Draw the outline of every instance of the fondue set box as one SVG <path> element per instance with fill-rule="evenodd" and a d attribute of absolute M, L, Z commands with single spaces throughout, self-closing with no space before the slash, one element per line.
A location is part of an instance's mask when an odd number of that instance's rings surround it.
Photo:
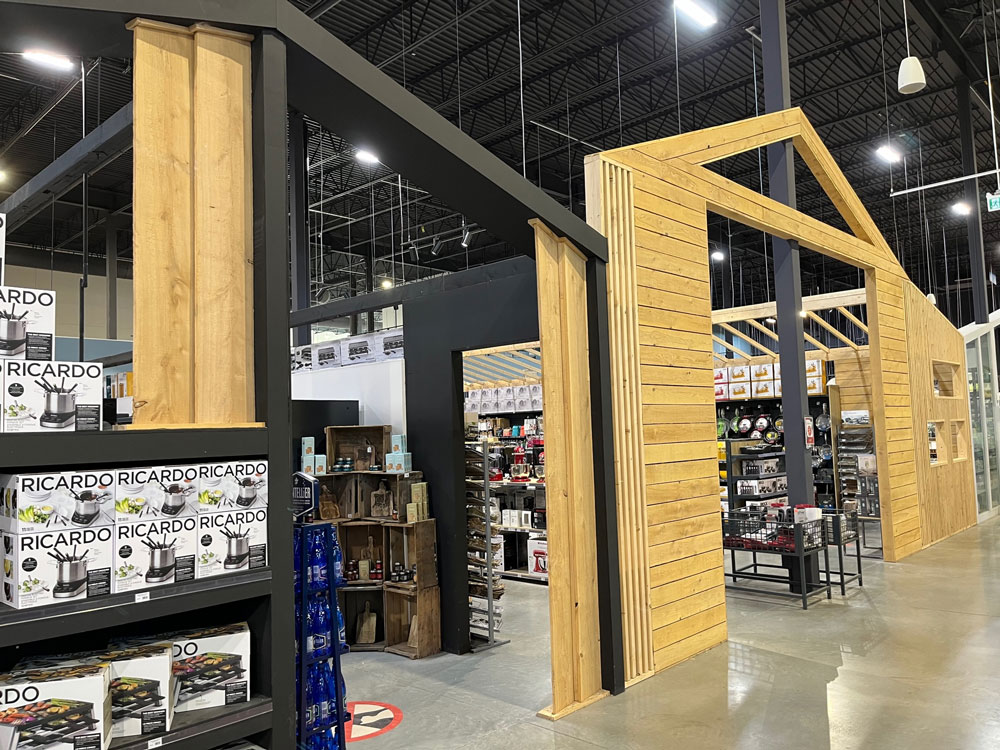
<path fill-rule="evenodd" d="M 78 599 L 142 590 L 162 585 L 234 573 L 267 566 L 267 461 L 235 461 L 210 464 L 31 474 L 0 475 L 0 533 L 2 537 L 3 603 L 19 609 Z"/>

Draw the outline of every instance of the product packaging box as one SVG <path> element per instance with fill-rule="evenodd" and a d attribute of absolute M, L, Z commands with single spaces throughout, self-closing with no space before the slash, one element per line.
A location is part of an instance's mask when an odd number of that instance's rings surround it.
<path fill-rule="evenodd" d="M 197 535 L 198 551 L 196 563 L 196 576 L 200 579 L 266 567 L 268 559 L 267 528 L 268 509 L 264 506 L 199 514 Z"/>
<path fill-rule="evenodd" d="M 304 346 L 293 347 L 290 352 L 290 369 L 292 373 L 312 369 L 313 363 L 312 347 L 309 345 Z"/>
<path fill-rule="evenodd" d="M 748 383 L 750 380 L 750 367 L 747 365 L 739 365 L 729 367 L 729 383 Z"/>
<path fill-rule="evenodd" d="M 776 380 L 781 378 L 781 367 L 779 361 L 775 361 L 773 364 L 774 377 Z"/>
<path fill-rule="evenodd" d="M 729 373 L 727 367 L 720 368 L 714 368 L 714 380 L 715 384 L 723 384 L 729 382 Z"/>
<path fill-rule="evenodd" d="M 825 380 L 821 377 L 806 377 L 807 393 L 809 395 L 821 395 L 825 393 Z"/>
<path fill-rule="evenodd" d="M 548 574 L 547 559 L 547 538 L 528 538 L 527 545 L 528 572 L 536 575 L 543 576 L 547 578 Z"/>
<path fill-rule="evenodd" d="M 806 359 L 805 362 L 806 378 L 815 377 L 821 377 L 825 374 L 823 367 L 823 361 L 816 359 Z"/>
<path fill-rule="evenodd" d="M 822 509 L 818 507 L 811 506 L 807 507 L 794 509 L 794 523 L 805 523 L 809 521 L 814 521 L 822 518 Z"/>
<path fill-rule="evenodd" d="M 0 475 L 0 484 L 3 488 L 3 506 L 0 515 L 0 529 L 16 533 L 88 527 L 114 523 L 115 472 L 110 470 L 102 472 L 61 472 L 32 474 Z"/>
<path fill-rule="evenodd" d="M 386 471 L 391 472 L 408 472 L 412 471 L 412 454 L 407 452 L 398 452 L 386 454 Z"/>
<path fill-rule="evenodd" d="M 405 434 L 391 435 L 391 453 L 403 453 L 407 452 L 407 439 Z"/>
<path fill-rule="evenodd" d="M 411 498 L 412 502 L 424 502 L 428 500 L 428 482 L 417 482 L 412 484 L 410 488 Z"/>
<path fill-rule="evenodd" d="M 514 392 L 514 388 L 511 386 L 504 386 L 496 388 L 497 394 L 497 400 L 502 402 L 514 400 L 515 397 Z"/>
<path fill-rule="evenodd" d="M 4 286 L 0 286 L 0 358 L 39 361 L 50 361 L 54 359 L 54 344 L 56 296 L 53 291 Z"/>
<path fill-rule="evenodd" d="M 301 438 L 301 455 L 304 456 L 315 455 L 315 438 L 311 436 Z"/>
<path fill-rule="evenodd" d="M 175 712 L 183 712 L 206 708 L 231 705 L 248 702 L 251 692 L 250 676 L 251 642 L 249 627 L 245 622 L 221 627 L 170 632 L 156 636 L 125 640 L 116 645 L 122 648 L 129 648 L 150 643 L 164 643 L 172 645 L 173 661 L 173 674 L 177 682 Z"/>
<path fill-rule="evenodd" d="M 752 394 L 754 398 L 772 398 L 776 396 L 776 390 L 773 381 L 769 380 L 764 381 L 754 381 L 752 384 Z"/>
<path fill-rule="evenodd" d="M 115 497 L 114 506 L 116 523 L 133 521 L 143 518 L 159 518 L 165 492 L 159 483 L 159 477 L 153 467 L 141 467 L 115 470 Z"/>
<path fill-rule="evenodd" d="M 266 460 L 248 460 L 198 465 L 196 469 L 198 485 L 197 501 L 195 505 L 198 512 L 214 512 L 266 506 L 268 501 L 268 488 L 267 483 L 268 465 Z"/>
<path fill-rule="evenodd" d="M 376 334 L 376 358 L 380 361 L 392 359 L 402 359 L 404 356 L 404 336 L 402 328 L 397 328 Z"/>
<path fill-rule="evenodd" d="M 344 345 L 342 340 L 337 340 L 312 345 L 313 369 L 322 369 L 343 366 Z"/>
<path fill-rule="evenodd" d="M 375 343 L 375 335 L 363 335 L 344 340 L 344 345 L 346 350 L 343 355 L 343 364 L 348 365 L 366 362 L 372 362 L 376 360 Z"/>
<path fill-rule="evenodd" d="M 754 381 L 772 381 L 774 376 L 772 364 L 756 364 L 751 367 L 751 379 Z"/>
<path fill-rule="evenodd" d="M 195 563 L 198 552 L 198 517 L 193 514 L 173 517 L 149 517 L 134 521 L 119 521 L 114 527 L 114 564 L 112 584 L 114 593 L 144 590 L 166 584 L 190 581 L 195 578 Z"/>
<path fill-rule="evenodd" d="M 178 681 L 172 675 L 173 648 L 171 643 L 150 643 L 122 649 L 110 649 L 51 657 L 33 657 L 17 664 L 16 670 L 58 669 L 83 665 L 108 667 L 112 725 L 111 738 L 165 733 L 172 727 Z"/>
<path fill-rule="evenodd" d="M 316 463 L 316 455 L 303 455 L 301 459 L 301 472 L 310 475 L 315 475 L 316 471 L 315 467 Z"/>
<path fill-rule="evenodd" d="M 327 473 L 326 455 L 316 454 L 315 457 L 315 475 L 323 475 Z"/>
<path fill-rule="evenodd" d="M 729 396 L 731 400 L 747 400 L 750 398 L 751 390 L 751 386 L 749 382 L 742 382 L 738 383 L 730 383 L 729 388 Z"/>
<path fill-rule="evenodd" d="M 64 430 L 73 431 L 99 431 L 102 427 L 103 387 L 103 367 L 100 363 L 50 362 L 8 359 L 3 362 L 3 431 L 8 432 L 39 432 Z"/>
<path fill-rule="evenodd" d="M 781 397 L 782 395 L 782 382 L 779 378 L 774 381 L 776 396 Z"/>
<path fill-rule="evenodd" d="M 540 398 L 532 398 L 531 405 L 531 410 L 534 412 L 541 412 L 543 409 L 543 400 Z"/>
<path fill-rule="evenodd" d="M 534 399 L 536 398 L 541 399 L 543 396 L 543 388 L 541 383 L 536 383 L 532 384 L 529 384 L 530 394 L 531 398 Z"/>
<path fill-rule="evenodd" d="M 725 401 L 729 399 L 729 385 L 724 383 L 716 383 L 714 388 L 715 392 L 715 401 Z"/>
<path fill-rule="evenodd" d="M 110 669 L 105 664 L 84 664 L 33 670 L 15 670 L 0 677 L 0 748 L 14 750 L 32 748 L 48 750 L 107 750 L 111 743 L 112 709 L 110 694 Z"/>
<path fill-rule="evenodd" d="M 2 533 L 3 557 L 3 603 L 18 609 L 25 609 L 68 601 L 102 597 L 111 593 L 112 566 L 113 562 L 112 544 L 114 525 L 102 525 L 83 528 L 65 528 L 42 531 L 14 533 L 7 531 Z"/>
<path fill-rule="evenodd" d="M 519 400 L 526 399 L 530 401 L 531 397 L 531 389 L 529 385 L 519 385 L 514 387 L 514 399 Z"/>
<path fill-rule="evenodd" d="M 532 400 L 529 398 L 526 399 L 515 399 L 513 411 L 521 413 L 524 412 L 532 412 Z"/>

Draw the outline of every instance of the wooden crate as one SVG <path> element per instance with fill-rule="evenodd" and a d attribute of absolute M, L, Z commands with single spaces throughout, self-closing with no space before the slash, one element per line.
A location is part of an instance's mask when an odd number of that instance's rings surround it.
<path fill-rule="evenodd" d="M 405 473 L 391 472 L 359 472 L 357 476 L 359 505 L 364 503 L 368 517 L 382 520 L 405 521 L 407 503 L 411 502 L 411 491 L 412 485 L 423 481 L 422 472 L 415 471 Z M 373 507 L 372 493 L 378 489 L 383 482 L 392 495 L 391 502 L 382 514 L 377 507 Z"/>
<path fill-rule="evenodd" d="M 344 618 L 346 639 L 351 651 L 382 651 L 386 648 L 387 624 L 383 587 L 372 584 L 365 586 L 351 586 L 337 589 L 342 614 Z M 364 611 L 366 602 L 370 604 L 371 611 L 376 614 L 376 627 L 375 642 L 371 644 L 357 644 L 357 616 Z"/>
<path fill-rule="evenodd" d="M 349 458 L 354 460 L 354 471 L 365 471 L 374 465 L 384 466 L 385 458 L 390 449 L 392 427 L 387 425 L 364 425 L 360 426 L 326 426 L 328 472 L 332 470 L 338 458 Z"/>
<path fill-rule="evenodd" d="M 415 659 L 424 658 L 439 652 L 441 647 L 440 614 L 440 588 L 436 586 L 417 590 L 409 590 L 396 584 L 387 583 L 384 587 L 385 601 L 385 625 L 386 651 Z M 416 633 L 411 633 L 411 627 L 415 616 L 417 619 Z"/>
<path fill-rule="evenodd" d="M 356 476 L 352 473 L 336 473 L 317 476 L 320 486 L 319 509 L 319 517 L 323 520 L 333 521 L 341 519 L 357 519 L 367 517 L 368 511 L 357 491 Z"/>
<path fill-rule="evenodd" d="M 391 573 L 394 563 L 398 562 L 408 569 L 416 564 L 416 579 L 410 584 L 394 584 L 401 587 L 411 586 L 415 590 L 438 586 L 436 543 L 436 527 L 434 518 L 409 524 L 385 524 L 387 535 L 386 539 L 388 555 L 387 570 Z"/>
<path fill-rule="evenodd" d="M 362 552 L 367 549 L 369 535 L 373 538 L 375 554 L 371 565 L 374 570 L 375 561 L 382 560 L 384 573 L 387 568 L 386 557 L 386 535 L 383 527 L 379 522 L 363 521 L 343 521 L 337 525 L 338 531 L 338 539 L 341 547 L 345 571 L 349 560 L 361 560 Z M 351 582 L 356 586 L 362 582 Z"/>

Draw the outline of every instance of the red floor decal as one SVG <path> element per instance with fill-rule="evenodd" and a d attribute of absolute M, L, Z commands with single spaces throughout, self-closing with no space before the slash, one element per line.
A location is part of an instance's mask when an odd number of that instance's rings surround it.
<path fill-rule="evenodd" d="M 348 702 L 348 710 L 353 719 L 346 725 L 347 742 L 355 742 L 380 736 L 396 728 L 403 719 L 403 713 L 398 707 L 388 704 L 369 701 L 365 702 Z"/>

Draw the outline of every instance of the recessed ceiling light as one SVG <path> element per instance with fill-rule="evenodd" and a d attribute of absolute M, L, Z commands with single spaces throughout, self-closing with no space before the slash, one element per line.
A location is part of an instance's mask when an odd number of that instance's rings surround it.
<path fill-rule="evenodd" d="M 709 28 L 717 22 L 717 18 L 714 13 L 694 0 L 675 0 L 674 6 L 675 10 L 680 11 L 702 28 Z"/>
<path fill-rule="evenodd" d="M 884 144 L 876 150 L 876 155 L 882 160 L 891 164 L 897 163 L 902 159 L 902 155 L 897 148 L 890 144 Z"/>
<path fill-rule="evenodd" d="M 370 151 L 363 149 L 359 149 L 356 153 L 357 160 L 368 164 L 376 164 L 380 161 L 377 155 L 376 155 Z"/>
<path fill-rule="evenodd" d="M 53 69 L 61 71 L 69 71 L 74 69 L 74 62 L 68 57 L 39 50 L 27 50 L 21 54 L 28 61 Z"/>
<path fill-rule="evenodd" d="M 951 208 L 952 213 L 959 216 L 969 216 L 972 212 L 972 207 L 967 203 L 963 201 L 960 201 L 953 204 Z"/>
<path fill-rule="evenodd" d="M 725 260 L 725 254 L 719 250 L 715 250 L 710 254 L 710 258 L 714 261 L 719 262 Z"/>
<path fill-rule="evenodd" d="M 388 279 L 384 279 L 381 283 L 381 287 L 384 289 L 389 289 L 393 287 L 393 282 L 392 280 L 387 278 Z"/>
<path fill-rule="evenodd" d="M 765 318 L 765 322 L 769 324 L 776 324 L 776 318 L 772 317 Z"/>

